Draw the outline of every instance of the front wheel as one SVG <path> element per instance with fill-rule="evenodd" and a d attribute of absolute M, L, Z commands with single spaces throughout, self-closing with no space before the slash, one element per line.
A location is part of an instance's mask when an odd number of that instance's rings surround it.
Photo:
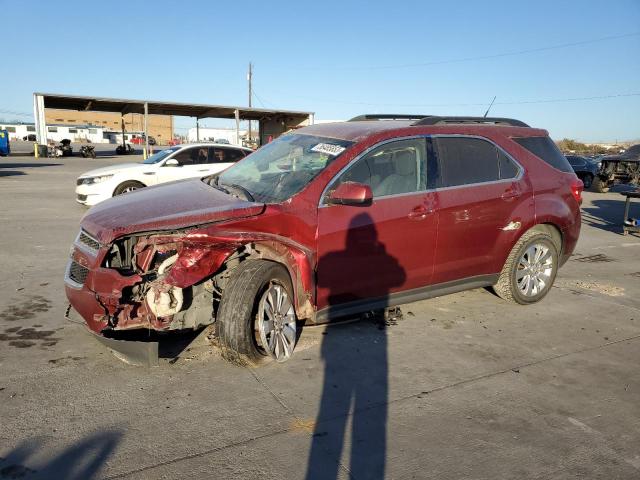
<path fill-rule="evenodd" d="M 584 174 L 580 179 L 582 180 L 584 187 L 584 189 L 589 189 L 591 186 L 593 182 L 593 175 L 589 174 Z"/>
<path fill-rule="evenodd" d="M 278 263 L 260 260 L 247 260 L 233 270 L 221 298 L 216 321 L 218 337 L 224 358 L 236 363 L 245 363 L 245 359 L 255 362 L 270 356 L 280 363 L 289 359 L 293 353 L 298 337 L 297 321 L 293 301 L 293 290 L 288 271 Z"/>
<path fill-rule="evenodd" d="M 135 181 L 126 181 L 117 186 L 114 192 L 114 196 L 120 195 L 129 192 L 134 191 L 141 188 L 145 188 L 143 187 L 146 186 L 139 182 Z"/>
<path fill-rule="evenodd" d="M 524 234 L 512 249 L 503 268 L 498 281 L 493 287 L 496 294 L 505 300 L 525 305 L 540 301 L 549 292 L 557 274 L 558 264 L 558 248 L 550 235 L 540 232 L 532 231 Z"/>
<path fill-rule="evenodd" d="M 610 190 L 610 185 L 608 181 L 603 179 L 599 176 L 595 176 L 592 183 L 592 189 L 597 192 L 600 193 L 606 193 Z"/>

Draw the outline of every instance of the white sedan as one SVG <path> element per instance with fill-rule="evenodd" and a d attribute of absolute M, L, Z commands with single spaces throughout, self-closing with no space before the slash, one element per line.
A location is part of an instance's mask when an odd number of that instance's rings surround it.
<path fill-rule="evenodd" d="M 205 176 L 220 172 L 252 152 L 250 148 L 228 145 L 205 143 L 198 144 L 178 145 L 158 152 L 141 163 L 135 163 L 123 164 L 92 170 L 83 174 L 77 179 L 76 196 L 76 201 L 84 205 L 91 206 L 114 196 L 148 186 L 182 179 Z"/>

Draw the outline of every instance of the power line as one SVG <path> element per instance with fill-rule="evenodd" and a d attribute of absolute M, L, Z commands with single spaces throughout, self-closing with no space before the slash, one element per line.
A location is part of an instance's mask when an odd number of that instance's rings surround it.
<path fill-rule="evenodd" d="M 255 92 L 255 89 L 253 89 L 253 94 L 260 103 L 261 103 L 262 107 L 269 106 L 269 105 L 274 108 L 278 108 L 276 105 L 271 102 L 264 99 Z"/>
<path fill-rule="evenodd" d="M 572 47 L 602 42 L 631 37 L 640 35 L 640 32 L 631 32 L 623 34 L 614 35 L 587 40 L 547 46 L 486 55 L 444 60 L 439 60 L 427 62 L 406 64 L 384 65 L 373 65 L 331 66 L 332 71 L 337 69 L 346 70 L 371 70 L 392 69 L 413 68 L 457 63 L 498 58 L 528 54 L 558 49 L 562 49 Z M 300 69 L 309 70 L 326 69 L 326 67 L 314 67 L 296 67 Z"/>
<path fill-rule="evenodd" d="M 287 94 L 289 97 L 309 100 L 319 102 L 350 105 L 396 107 L 457 107 L 480 106 L 486 106 L 486 102 L 452 103 L 435 103 L 425 104 L 417 103 L 403 104 L 391 103 L 369 102 L 357 102 L 345 100 L 327 99 L 312 97 L 299 96 Z M 525 100 L 517 101 L 494 102 L 494 105 L 511 105 L 568 102 L 583 101 L 587 101 L 616 98 L 640 96 L 640 92 L 635 93 L 625 93 L 593 96 L 544 99 Z"/>
<path fill-rule="evenodd" d="M 0 109 L 0 113 L 5 114 L 9 114 L 18 116 L 22 116 L 33 117 L 33 113 L 19 112 L 10 110 Z"/>

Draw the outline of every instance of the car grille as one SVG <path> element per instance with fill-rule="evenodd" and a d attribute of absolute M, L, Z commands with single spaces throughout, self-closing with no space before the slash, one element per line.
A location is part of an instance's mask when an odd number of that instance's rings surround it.
<path fill-rule="evenodd" d="M 77 200 L 82 202 L 86 201 L 87 197 L 87 195 L 79 194 L 77 196 Z"/>
<path fill-rule="evenodd" d="M 75 283 L 81 285 L 83 285 L 86 279 L 89 269 L 72 260 L 69 267 L 68 274 L 69 279 Z"/>
<path fill-rule="evenodd" d="M 83 231 L 81 230 L 78 237 L 78 243 L 85 246 L 94 251 L 98 251 L 101 246 L 99 242 L 93 238 Z"/>

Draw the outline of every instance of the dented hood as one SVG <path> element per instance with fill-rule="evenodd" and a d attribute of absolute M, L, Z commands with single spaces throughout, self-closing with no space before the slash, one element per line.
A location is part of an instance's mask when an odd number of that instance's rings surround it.
<path fill-rule="evenodd" d="M 153 230 L 170 230 L 184 228 L 200 224 L 247 217 L 257 215 L 264 211 L 265 205 L 261 203 L 249 202 L 227 194 L 204 183 L 199 178 L 175 182 L 142 189 L 109 199 L 91 208 L 81 221 L 82 228 L 105 244 L 122 235 Z"/>

